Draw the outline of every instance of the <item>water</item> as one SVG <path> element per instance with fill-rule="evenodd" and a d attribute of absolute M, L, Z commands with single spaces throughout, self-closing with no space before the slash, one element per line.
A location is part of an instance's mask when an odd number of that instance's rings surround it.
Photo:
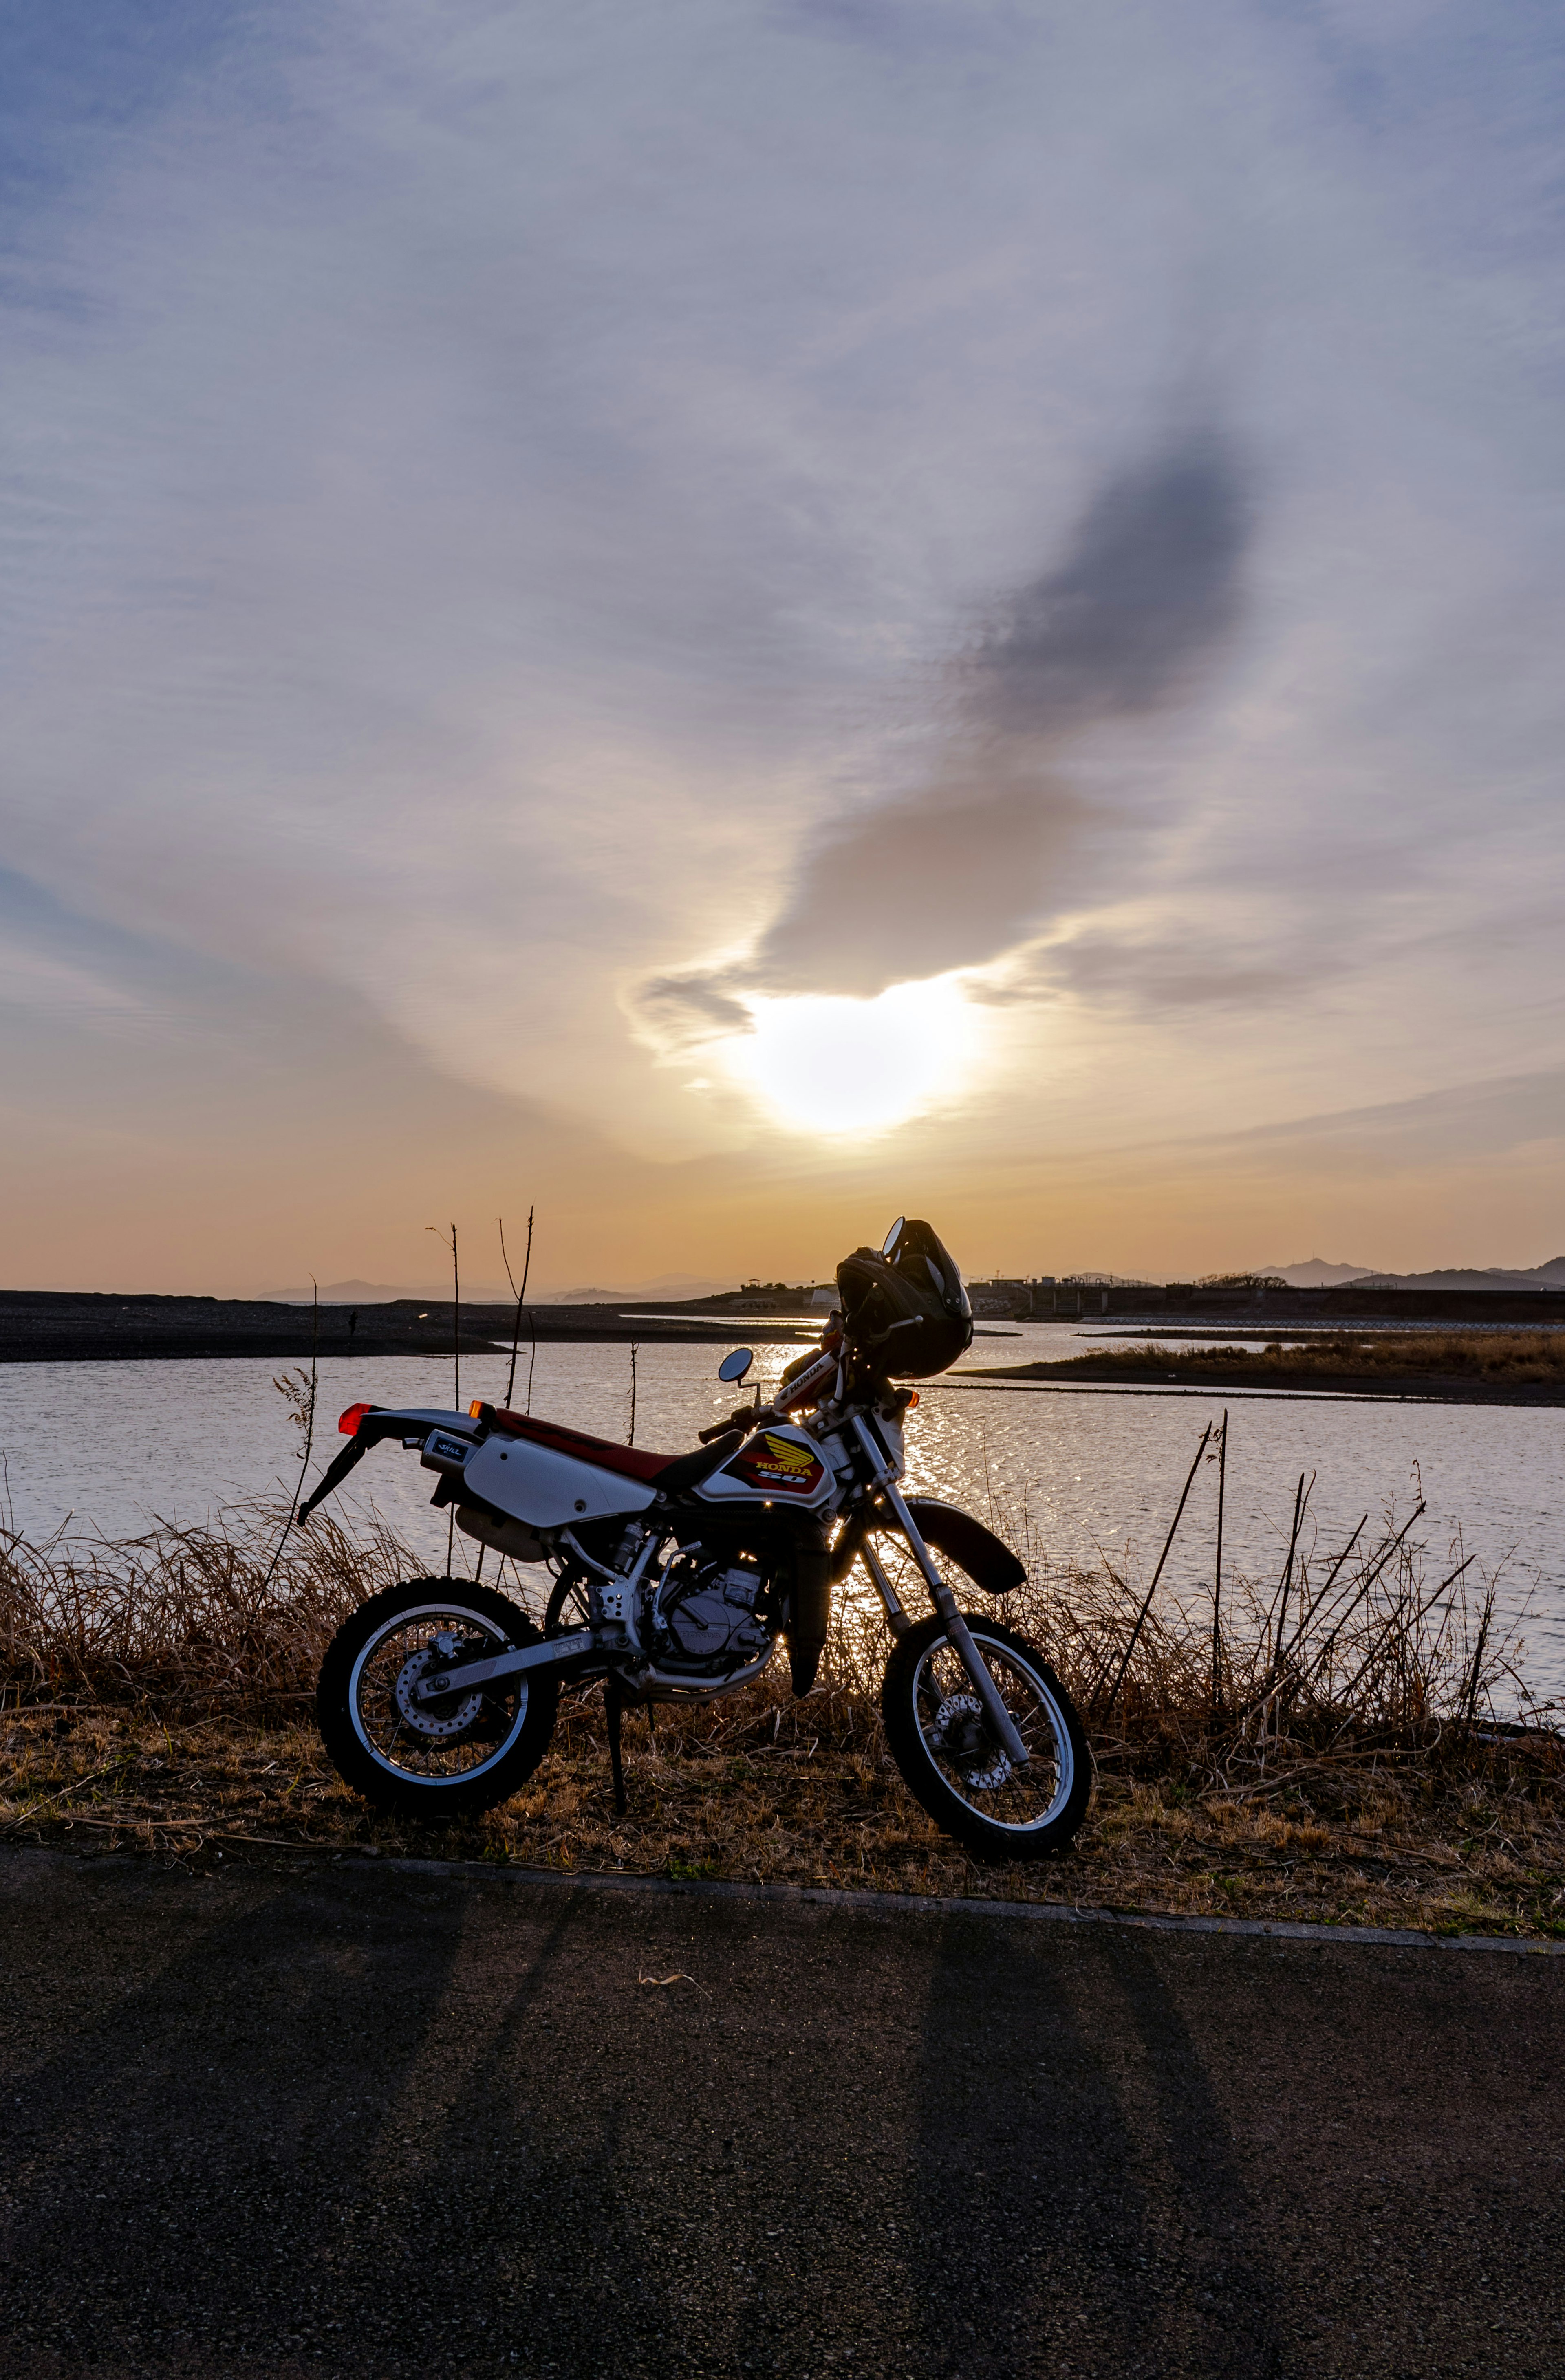
<path fill-rule="evenodd" d="M 1419 1526 L 1432 1562 L 1474 1552 L 1482 1575 L 1503 1564 L 1503 1609 L 1516 1616 L 1532 1596 L 1526 1670 L 1535 1689 L 1565 1694 L 1565 1411 L 1208 1391 L 1030 1390 L 928 1384 L 907 1430 L 910 1484 L 964 1505 L 1013 1535 L 1024 1511 L 1035 1543 L 1059 1560 L 1095 1561 L 1100 1548 L 1118 1571 L 1148 1576 L 1205 1423 L 1231 1410 L 1224 1565 L 1274 1579 L 1281 1569 L 1299 1473 L 1318 1475 L 1312 1505 L 1323 1548 L 1344 1538 L 1364 1512 L 1405 1517 L 1421 1492 L 1429 1508 Z M 0 1439 L 16 1527 L 35 1539 L 67 1523 L 115 1536 L 137 1533 L 152 1517 L 200 1523 L 228 1500 L 293 1489 L 298 1442 L 265 1360 L 0 1366 Z M 735 1401 L 714 1378 L 721 1345 L 643 1347 L 637 1364 L 637 1443 L 681 1452 Z M 531 1409 L 607 1438 L 624 1439 L 629 1422 L 630 1363 L 626 1346 L 546 1344 L 538 1348 Z M 334 1417 L 350 1402 L 449 1406 L 454 1397 L 450 1362 L 334 1358 L 322 1362 L 313 1479 L 340 1445 Z M 370 1454 L 339 1500 L 345 1516 L 378 1510 L 431 1564 L 444 1567 L 446 1521 L 428 1508 L 432 1478 L 394 1445 Z M 1196 1594 L 1209 1579 L 1216 1470 L 1199 1477 L 1167 1577 L 1175 1593 Z M 1102 1334 L 1023 1325 L 1015 1337 L 982 1339 L 963 1367 L 1078 1352 Z M 464 1357 L 461 1400 L 503 1394 L 505 1357 Z M 765 1393 L 795 1349 L 760 1349 L 756 1368 Z M 523 1401 L 528 1355 L 524 1348 L 516 1402 Z"/>

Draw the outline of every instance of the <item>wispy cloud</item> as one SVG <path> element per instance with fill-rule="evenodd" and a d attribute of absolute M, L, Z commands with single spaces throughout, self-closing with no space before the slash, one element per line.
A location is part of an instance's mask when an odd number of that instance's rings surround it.
<path fill-rule="evenodd" d="M 1140 820 L 1123 787 L 1087 789 L 1072 773 L 1072 751 L 1097 730 L 1178 705 L 1231 639 L 1242 615 L 1242 566 L 1251 528 L 1245 476 L 1231 442 L 1211 431 L 1173 439 L 1157 457 L 1113 474 L 1091 500 L 1059 562 L 998 604 L 971 649 L 944 673 L 946 728 L 929 778 L 908 790 L 860 803 L 846 820 L 828 820 L 806 852 L 780 910 L 745 959 L 650 978 L 636 995 L 639 1016 L 656 1039 L 698 1041 L 749 1026 L 743 995 L 819 992 L 872 997 L 892 983 L 982 966 L 1001 957 L 1124 870 L 1124 835 Z M 1094 980 L 1084 952 L 1072 970 L 1081 987 Z"/>
<path fill-rule="evenodd" d="M 1210 432 L 1112 478 L 1090 504 L 1062 561 L 1007 601 L 955 676 L 955 728 L 930 782 L 911 794 L 868 807 L 843 827 L 830 826 L 808 854 L 782 913 L 770 925 L 743 979 L 760 990 L 876 992 L 891 982 L 981 965 L 1000 956 L 1087 889 L 1090 867 L 1111 868 L 1115 827 L 1128 824 L 1122 802 L 1085 791 L 1071 779 L 1070 747 L 1098 727 L 1176 703 L 1232 632 L 1240 613 L 1240 568 L 1247 530 L 1241 469 L 1227 444 Z"/>
<path fill-rule="evenodd" d="M 720 1168 L 732 1202 L 759 1214 L 781 1160 L 751 1107 L 655 1062 L 681 1044 L 744 1033 L 750 1000 L 964 971 L 983 995 L 991 1061 L 964 1110 L 974 1184 L 1181 1100 L 1202 1127 L 1554 1064 L 1563 1026 L 1546 973 L 1560 871 L 1561 276 L 1553 188 L 1565 38 L 1522 0 L 1499 0 L 1477 45 L 1461 12 L 1181 0 L 1126 22 L 1112 10 L 678 0 L 654 12 L 346 1 L 190 11 L 104 3 L 34 13 L 5 87 L 12 225 L 0 285 L 10 381 L 1 496 L 5 854 L 44 922 L 9 941 L 52 1098 L 101 1080 L 77 1050 L 92 981 L 138 1002 L 147 1113 L 166 1118 L 170 1180 L 214 1042 L 249 1045 L 243 1011 L 288 1019 L 295 1063 L 255 1100 L 280 1122 L 328 1079 L 336 1019 L 406 1058 L 409 1137 L 435 1078 L 515 1119 L 529 1148 Z M 810 1206 L 845 1160 L 793 1146 L 790 1200 Z M 716 1257 L 688 1245 L 635 1257 L 639 1272 Z M 391 1259 L 346 1249 L 336 1269 L 385 1272 Z M 634 1261 L 584 1245 L 579 1274 Z M 297 1278 L 291 1245 L 260 1270 Z"/>

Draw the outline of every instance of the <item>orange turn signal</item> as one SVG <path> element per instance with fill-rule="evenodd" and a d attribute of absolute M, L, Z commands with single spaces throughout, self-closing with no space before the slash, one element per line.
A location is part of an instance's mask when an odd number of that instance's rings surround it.
<path fill-rule="evenodd" d="M 918 1405 L 920 1402 L 919 1392 L 915 1390 L 909 1392 L 907 1400 L 907 1409 L 911 1410 Z"/>

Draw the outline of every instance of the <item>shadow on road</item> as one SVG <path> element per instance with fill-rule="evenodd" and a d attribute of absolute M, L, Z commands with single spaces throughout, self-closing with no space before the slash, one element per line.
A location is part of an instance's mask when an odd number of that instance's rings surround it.
<path fill-rule="evenodd" d="M 0 1861 L 5 2132 L 0 2307 L 13 2374 L 534 2373 L 866 2374 L 950 2380 L 1067 2374 L 1316 2375 L 1560 2369 L 1563 1979 L 1553 1965 L 1148 1935 L 977 1918 L 623 1894 L 335 1866 L 299 1876 L 249 1869 L 222 1880 L 38 1853 Z"/>

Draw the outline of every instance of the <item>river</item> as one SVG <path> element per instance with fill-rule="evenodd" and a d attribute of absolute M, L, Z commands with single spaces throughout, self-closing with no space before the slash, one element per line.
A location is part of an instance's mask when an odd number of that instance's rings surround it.
<path fill-rule="evenodd" d="M 966 1505 L 1013 1535 L 1025 1510 L 1032 1542 L 1061 1561 L 1110 1560 L 1147 1576 L 1204 1426 L 1231 1411 L 1224 1569 L 1274 1577 L 1282 1565 L 1298 1475 L 1316 1474 L 1312 1511 L 1323 1547 L 1344 1537 L 1364 1512 L 1404 1518 L 1421 1493 L 1429 1564 L 1474 1553 L 1474 1573 L 1501 1572 L 1501 1609 L 1523 1622 L 1533 1689 L 1565 1695 L 1565 1411 L 1216 1390 L 962 1387 L 961 1370 L 926 1387 L 906 1431 L 911 1483 Z M 137 1533 L 153 1515 L 188 1524 L 206 1520 L 225 1501 L 293 1488 L 297 1439 L 266 1362 L 242 1359 L 0 1366 L 0 1446 L 15 1528 L 35 1540 L 67 1524 L 116 1536 Z M 637 1355 L 636 1442 L 679 1452 L 733 1401 L 714 1378 L 722 1340 L 711 1345 L 648 1345 Z M 537 1349 L 531 1410 L 614 1439 L 629 1427 L 631 1353 L 622 1345 L 550 1343 Z M 334 1417 L 350 1402 L 450 1405 L 452 1366 L 410 1358 L 333 1359 L 321 1363 L 313 1479 L 339 1444 Z M 447 1524 L 427 1506 L 431 1479 L 396 1448 L 381 1448 L 357 1472 L 344 1513 L 377 1509 L 427 1560 L 443 1566 Z M 1210 1574 L 1216 1473 L 1208 1467 L 1198 1481 L 1167 1578 L 1175 1594 L 1196 1595 Z M 1084 1338 L 1046 1325 L 979 1341 L 961 1369 L 1105 1343 L 1100 1328 Z M 461 1398 L 501 1396 L 508 1365 L 501 1355 L 463 1358 Z M 763 1389 L 794 1351 L 774 1346 L 757 1358 Z M 524 1345 L 516 1402 L 525 1399 L 529 1354 Z"/>

